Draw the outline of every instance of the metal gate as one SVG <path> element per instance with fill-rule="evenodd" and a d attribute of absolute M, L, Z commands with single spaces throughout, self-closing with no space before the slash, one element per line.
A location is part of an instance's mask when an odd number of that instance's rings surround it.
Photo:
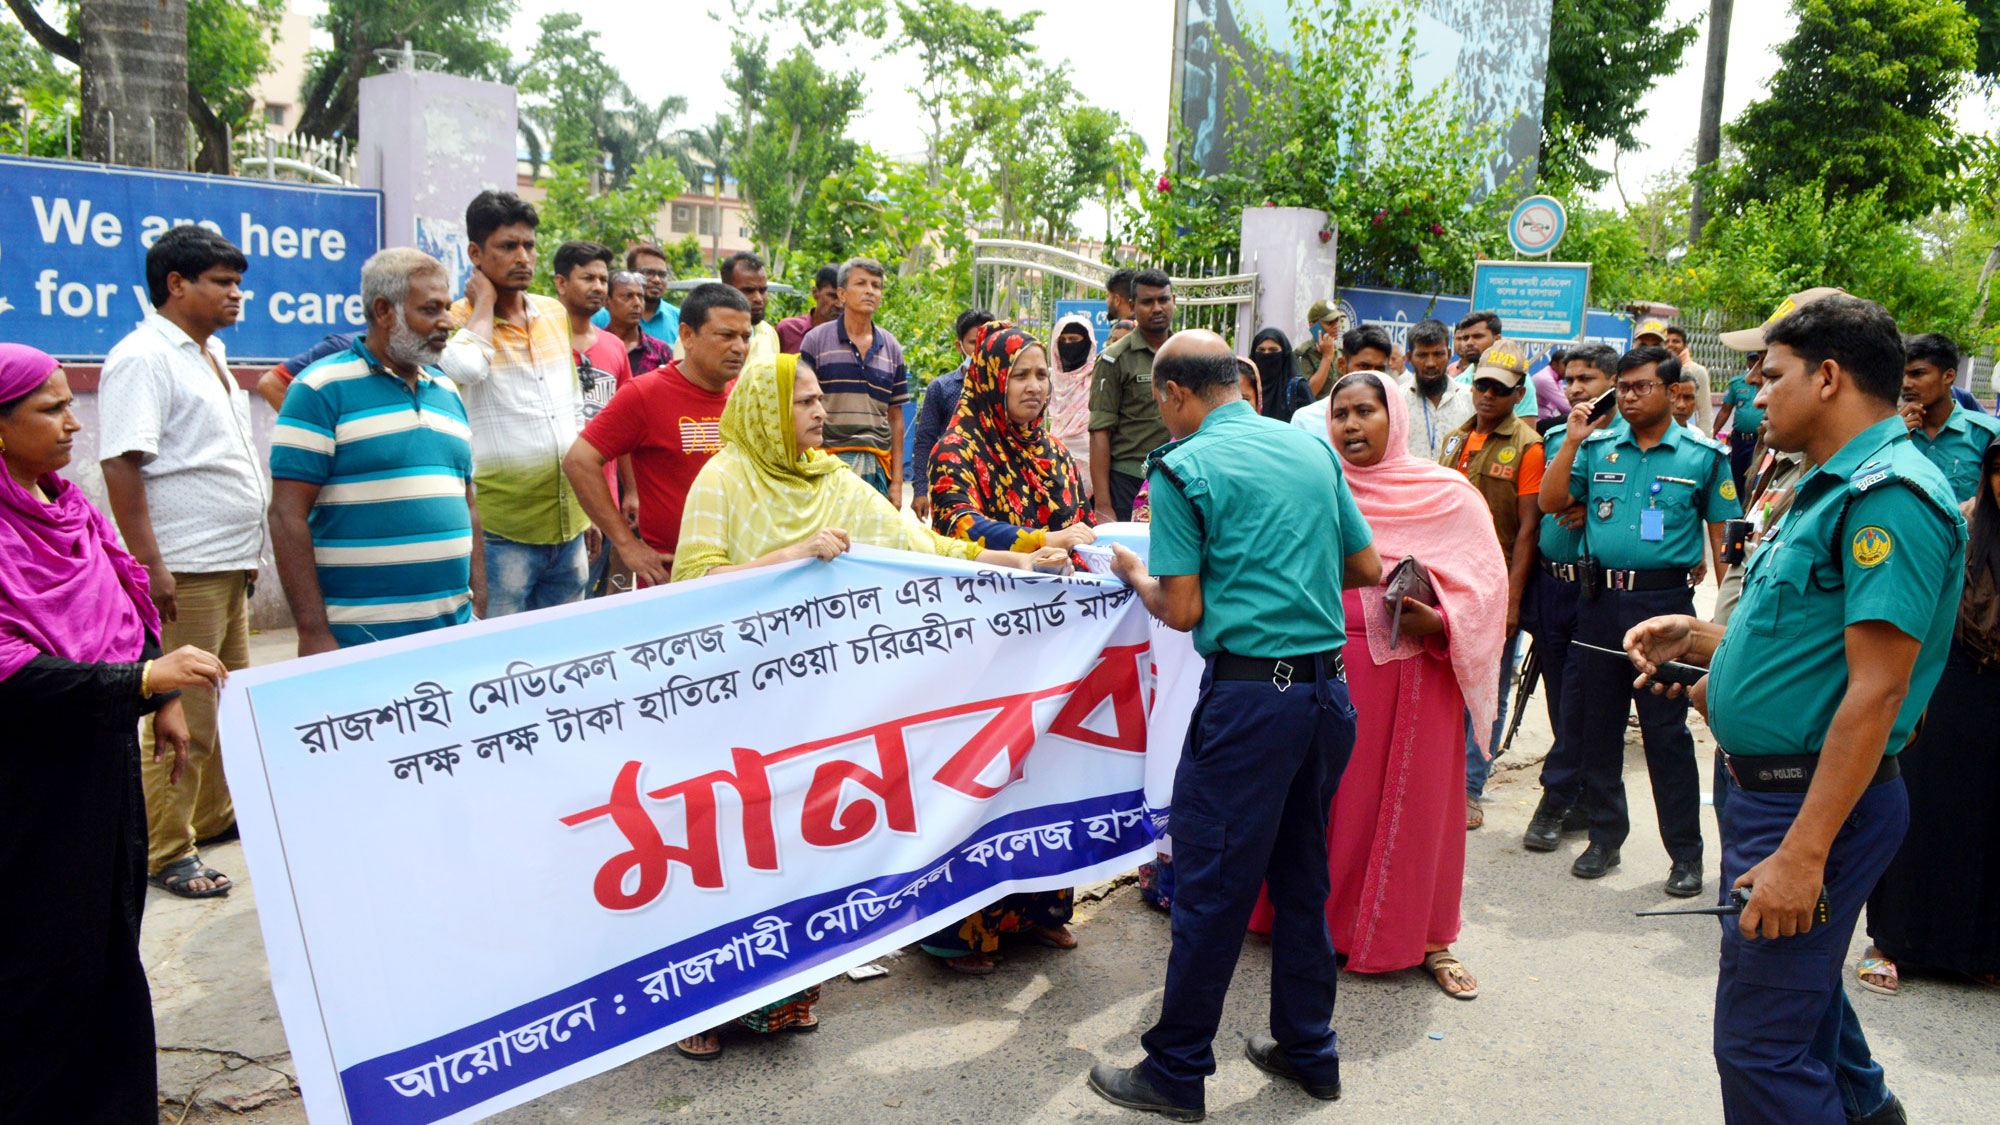
<path fill-rule="evenodd" d="M 982 239 L 974 241 L 972 303 L 1027 328 L 1047 332 L 1053 324 L 1057 300 L 1103 298 L 1107 277 L 1118 268 L 1159 268 L 1168 273 L 1174 287 L 1177 309 L 1174 328 L 1208 328 L 1233 341 L 1239 322 L 1254 324 L 1260 290 L 1256 272 L 1243 272 L 1234 255 L 1220 255 L 1194 262 L 1164 263 L 1140 259 L 1110 265 L 1065 248 L 1009 239 Z"/>

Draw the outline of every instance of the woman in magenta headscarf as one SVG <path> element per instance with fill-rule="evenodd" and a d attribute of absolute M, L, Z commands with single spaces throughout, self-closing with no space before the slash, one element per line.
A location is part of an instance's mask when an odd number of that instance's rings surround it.
<path fill-rule="evenodd" d="M 1327 426 L 1356 502 L 1375 535 L 1385 572 L 1402 557 L 1413 556 L 1427 568 L 1441 604 L 1436 609 L 1405 599 L 1400 643 L 1394 644 L 1380 586 L 1348 591 L 1343 595 L 1350 632 L 1366 627 L 1366 647 L 1350 643 L 1346 673 L 1358 721 L 1355 746 L 1335 798 L 1329 822 L 1329 930 L 1349 972 L 1381 973 L 1421 966 L 1454 998 L 1473 999 L 1478 982 L 1449 949 L 1459 934 L 1465 839 L 1463 808 L 1465 710 L 1471 710 L 1477 732 L 1490 731 L 1497 708 L 1497 685 L 1506 614 L 1506 563 L 1491 533 L 1491 515 L 1479 494 L 1460 474 L 1407 453 L 1408 397 L 1373 372 L 1355 372 L 1334 385 Z M 1252 927 L 1269 924 L 1268 907 L 1261 907 Z"/>
<path fill-rule="evenodd" d="M 146 890 L 146 835 L 137 732 L 141 715 L 156 711 L 156 745 L 185 761 L 189 736 L 178 691 L 219 687 L 225 672 L 217 657 L 190 647 L 162 656 L 158 647 L 159 621 L 142 567 L 120 547 L 110 523 L 72 484 L 53 475 L 69 462 L 76 423 L 66 377 L 54 359 L 32 348 L 0 343 L 0 662 L 0 705 L 6 716 L 5 784 L 0 785 L 0 852 L 35 877 L 38 889 L 15 923 L 0 928 L 0 991 L 9 1013 L 0 1028 L 0 1107 L 20 1121 L 151 1122 L 157 1117 L 153 1022 L 147 981 L 139 954 L 139 926 Z"/>

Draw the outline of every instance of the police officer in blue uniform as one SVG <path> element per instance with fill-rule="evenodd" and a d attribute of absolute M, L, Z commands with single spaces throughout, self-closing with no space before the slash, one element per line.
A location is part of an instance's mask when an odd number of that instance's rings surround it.
<path fill-rule="evenodd" d="M 1946 478 L 1914 443 L 1897 411 L 1903 352 L 1894 321 L 1880 305 L 1841 293 L 1800 306 L 1764 328 L 1768 346 L 1757 404 L 1765 408 L 1767 442 L 1778 451 L 1801 452 L 1820 467 L 1799 481 L 1796 500 L 1747 561 L 1743 598 L 1725 628 L 1676 615 L 1643 622 L 1623 639 L 1635 665 L 1647 675 L 1666 659 L 1706 665 L 1711 671 L 1693 690 L 1725 755 L 1728 798 L 1720 819 L 1724 885 L 1751 891 L 1740 917 L 1724 919 L 1714 1022 L 1714 1046 L 1728 1125 L 1884 1125 L 1907 1120 L 1874 1064 L 1843 987 L 1843 963 L 1862 904 L 1899 847 L 1910 813 L 1897 762 L 1939 678 L 1949 649 L 1963 580 L 1966 527 Z"/>
<path fill-rule="evenodd" d="M 1538 572 L 1523 605 L 1522 625 L 1533 637 L 1553 738 L 1539 775 L 1543 793 L 1522 840 L 1525 850 L 1547 852 L 1556 849 L 1563 833 L 1587 828 L 1587 813 L 1582 803 L 1583 769 L 1581 745 L 1574 729 L 1581 694 L 1577 678 L 1582 668 L 1571 652 L 1580 597 L 1579 569 L 1589 564 L 1584 554 L 1583 527 L 1587 514 L 1582 503 L 1573 503 L 1559 515 L 1542 514 L 1538 528 Z M 1595 402 L 1601 394 L 1612 392 L 1619 354 L 1605 344 L 1585 344 L 1567 352 L 1561 380 L 1571 408 Z M 1542 432 L 1545 449 L 1560 449 L 1567 429 L 1566 414 Z M 1624 428 L 1623 418 L 1614 416 L 1612 428 Z"/>
<path fill-rule="evenodd" d="M 1252 1035 L 1245 1049 L 1252 1063 L 1326 1101 L 1340 1096 L 1339 1061 L 1331 1026 L 1337 969 L 1324 918 L 1330 886 L 1325 838 L 1332 798 L 1353 745 L 1355 726 L 1341 660 L 1347 635 L 1340 590 L 1379 583 L 1381 563 L 1328 442 L 1257 413 L 1241 398 L 1235 357 L 1215 333 L 1188 330 L 1166 341 L 1152 365 L 1153 395 L 1173 440 L 1149 458 L 1151 536 L 1148 562 L 1118 546 L 1114 568 L 1162 623 L 1191 633 L 1207 665 L 1175 778 L 1170 821 L 1176 878 L 1171 948 L 1159 1021 L 1142 1038 L 1147 1058 L 1129 1069 L 1098 1063 L 1089 1074 L 1090 1087 L 1113 1103 L 1187 1122 L 1203 1119 L 1205 1077 L 1215 1070 L 1212 1043 L 1260 884 L 1267 886 L 1273 906 L 1271 1036 Z M 1300 534 L 1300 512 L 1312 512 L 1312 534 Z"/>
<path fill-rule="evenodd" d="M 1980 468 L 1987 446 L 2000 435 L 2000 418 L 1961 405 L 1953 398 L 1961 355 L 1953 342 L 1944 335 L 1932 333 L 1910 337 L 1905 344 L 1906 354 L 1900 413 L 1909 428 L 1912 443 L 1945 475 L 1960 503 L 1972 499 L 1980 484 Z"/>
<path fill-rule="evenodd" d="M 1705 572 L 1704 541 L 1719 556 L 1723 521 L 1741 515 L 1725 447 L 1691 433 L 1673 420 L 1670 389 L 1679 379 L 1680 361 L 1662 347 L 1638 347 L 1620 357 L 1615 386 L 1626 430 L 1612 432 L 1608 419 L 1592 422 L 1587 404 L 1572 410 L 1562 444 L 1546 471 L 1539 500 L 1543 512 L 1555 515 L 1578 500 L 1585 506 L 1584 545 L 1592 559 L 1578 611 L 1577 640 L 1616 649 L 1628 628 L 1653 616 L 1693 612 L 1692 584 Z M 1596 879 L 1620 862 L 1619 850 L 1630 830 L 1623 781 L 1625 719 L 1636 699 L 1647 764 L 1663 841 L 1673 863 L 1664 890 L 1674 896 L 1698 895 L 1703 878 L 1698 775 L 1685 698 L 1672 699 L 1634 690 L 1622 661 L 1578 652 L 1579 711 L 1575 729 L 1582 754 L 1586 805 L 1590 814 L 1590 844 L 1571 867 L 1577 878 Z"/>

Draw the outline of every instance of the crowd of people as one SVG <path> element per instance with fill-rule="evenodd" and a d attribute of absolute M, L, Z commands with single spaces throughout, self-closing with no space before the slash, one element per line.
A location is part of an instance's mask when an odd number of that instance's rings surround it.
<path fill-rule="evenodd" d="M 1974 803 L 1998 777 L 1991 695 L 2000 653 L 2000 423 L 1960 388 L 1961 353 L 1945 336 L 1898 337 L 1881 308 L 1828 288 L 1797 293 L 1764 325 L 1720 337 L 1743 360 L 1711 418 L 1711 383 L 1678 325 L 1642 320 L 1630 348 L 1514 341 L 1494 312 L 1412 324 L 1401 341 L 1316 303 L 1300 344 L 1272 326 L 1237 353 L 1216 334 L 1177 330 L 1173 279 L 1154 269 L 1110 276 L 1105 341 L 1079 316 L 1040 329 L 969 308 L 953 327 L 961 365 L 928 381 L 906 444 L 903 409 L 916 395 L 901 342 L 878 321 L 887 271 L 866 257 L 819 269 L 805 312 L 771 324 L 766 264 L 739 252 L 672 304 L 664 252 L 572 241 L 553 248 L 553 296 L 532 293 L 539 215 L 514 194 L 487 191 L 466 208 L 471 270 L 457 299 L 445 266 L 416 249 L 382 250 L 361 271 L 366 326 L 264 372 L 256 392 L 278 412 L 267 458 L 217 333 L 240 316 L 246 257 L 222 236 L 195 225 L 167 230 L 146 253 L 152 313 L 108 355 L 97 391 L 108 518 L 62 477 L 77 424 L 63 367 L 34 348 L 0 344 L 0 686 L 28 735 L 72 752 L 26 758 L 6 806 L 17 855 L 54 841 L 74 866 L 63 910 L 0 944 L 0 978 L 27 1015 L 28 1082 L 3 1097 L 39 1120 L 89 1088 L 109 1121 L 152 1117 L 152 1022 L 136 939 L 147 884 L 190 899 L 227 895 L 233 884 L 200 850 L 235 833 L 216 742 L 215 689 L 248 660 L 248 605 L 267 528 L 302 656 L 732 570 L 835 557 L 857 543 L 1059 573 L 1106 523 L 1147 521 L 1149 557 L 1118 547 L 1116 572 L 1164 624 L 1190 631 L 1209 668 L 1175 788 L 1172 859 L 1148 867 L 1141 885 L 1173 918 L 1166 998 L 1140 1067 L 1096 1069 L 1090 1083 L 1114 1102 L 1194 1121 L 1229 978 L 1246 930 L 1272 935 L 1275 1037 L 1252 1037 L 1251 1061 L 1326 1098 L 1340 1091 L 1330 1021 L 1336 973 L 1422 972 L 1460 1001 L 1478 996 L 1478 978 L 1457 956 L 1467 832 L 1482 826 L 1482 790 L 1508 739 L 1510 694 L 1540 689 L 1553 735 L 1523 848 L 1544 854 L 1585 833 L 1572 875 L 1595 880 L 1617 865 L 1630 827 L 1623 780 L 1627 722 L 1636 722 L 1669 865 L 1662 891 L 1693 898 L 1707 885 L 1691 710 L 1724 693 L 1634 682 L 1668 655 L 1715 660 L 1766 642 L 1801 646 L 1842 576 L 1886 607 L 1844 622 L 1891 627 L 1913 716 L 1882 729 L 1875 770 L 1908 790 L 1908 834 L 1877 832 L 1879 880 L 1840 876 L 1850 930 L 1864 898 L 1873 945 L 1854 971 L 1860 987 L 1894 995 L 1904 970 L 1958 972 L 2000 986 L 2000 838 Z M 1728 982 L 1764 948 L 1747 940 L 1726 948 L 1716 1043 L 1733 1120 L 1820 1120 L 1742 1108 L 1803 1105 L 1838 1087 L 1846 1120 L 1902 1121 L 1840 992 L 1842 944 L 1796 1017 L 1808 1030 L 1783 1058 L 1744 1063 L 1734 1021 L 1759 994 Z M 1073 949 L 1068 891 L 1011 896 L 923 939 L 921 948 L 957 974 L 988 974 L 1005 936 Z M 1737 704 L 1713 773 L 1729 886 L 1755 861 L 1730 826 L 1767 795 L 1748 779 L 1763 722 L 1776 742 L 1819 741 Z M 755 1033 L 817 1029 L 813 987 L 736 1020 Z M 1804 432 L 1782 404 L 1876 437 L 1872 460 Z M 1797 526 L 1823 515 L 1831 478 L 1852 491 L 1817 554 Z M 1850 678 L 1831 642 L 1805 692 L 1836 692 Z M 695 1060 L 723 1053 L 715 1028 L 676 1045 Z M 1717 583 L 1711 641 L 1694 594 Z M 1959 543 L 1893 521 L 1944 521 Z M 1930 584 L 1907 588 L 1905 559 L 1920 557 Z M 1947 629 L 1923 618 L 1943 592 Z"/>

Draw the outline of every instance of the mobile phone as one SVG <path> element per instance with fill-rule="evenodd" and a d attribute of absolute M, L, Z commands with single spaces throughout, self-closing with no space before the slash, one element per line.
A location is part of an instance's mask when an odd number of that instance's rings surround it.
<path fill-rule="evenodd" d="M 1616 408 L 1616 391 L 1614 387 L 1606 391 L 1593 401 L 1588 418 L 1588 422 L 1595 423 L 1601 421 L 1615 412 Z"/>

